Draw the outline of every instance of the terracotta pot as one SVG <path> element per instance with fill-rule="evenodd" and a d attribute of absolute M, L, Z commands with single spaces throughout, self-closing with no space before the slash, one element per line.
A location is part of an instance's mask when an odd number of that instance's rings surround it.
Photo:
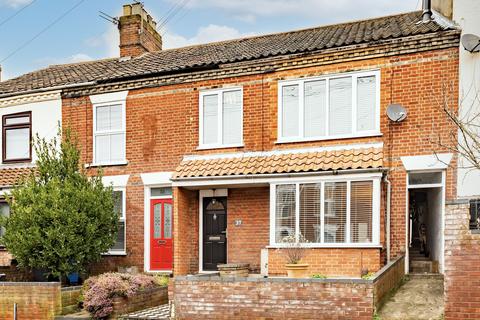
<path fill-rule="evenodd" d="M 301 263 L 297 264 L 286 264 L 285 266 L 287 270 L 288 277 L 293 278 L 307 278 L 308 276 L 308 272 L 309 264 Z"/>

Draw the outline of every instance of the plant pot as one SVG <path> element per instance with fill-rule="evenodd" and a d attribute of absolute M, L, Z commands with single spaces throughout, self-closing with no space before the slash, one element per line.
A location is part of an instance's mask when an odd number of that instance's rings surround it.
<path fill-rule="evenodd" d="M 308 272 L 309 264 L 301 263 L 297 264 L 286 264 L 285 266 L 287 270 L 288 277 L 293 278 L 304 278 L 308 277 Z"/>
<path fill-rule="evenodd" d="M 68 281 L 70 285 L 77 285 L 79 282 L 79 274 L 78 272 L 74 272 L 67 275 Z"/>

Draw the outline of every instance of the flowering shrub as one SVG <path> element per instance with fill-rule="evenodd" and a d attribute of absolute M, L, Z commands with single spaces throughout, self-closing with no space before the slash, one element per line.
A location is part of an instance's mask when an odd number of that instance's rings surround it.
<path fill-rule="evenodd" d="M 84 307 L 95 319 L 104 318 L 110 315 L 113 311 L 113 298 L 117 296 L 130 297 L 142 290 L 155 287 L 159 285 L 155 278 L 151 276 L 140 274 L 136 275 L 117 273 L 107 273 L 97 276 L 91 277 L 85 281 L 83 288 Z"/>

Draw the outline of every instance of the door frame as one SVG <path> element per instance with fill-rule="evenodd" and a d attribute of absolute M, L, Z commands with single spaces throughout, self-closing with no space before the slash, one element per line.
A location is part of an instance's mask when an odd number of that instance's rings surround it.
<path fill-rule="evenodd" d="M 220 197 L 227 197 L 227 204 L 228 202 L 228 189 L 210 189 L 208 190 L 199 190 L 199 235 L 199 260 L 198 258 L 199 264 L 199 273 L 218 273 L 218 271 L 204 271 L 203 268 L 203 198 Z M 228 242 L 227 240 L 226 256 L 228 262 Z M 227 233 L 228 236 L 228 230 Z"/>
<path fill-rule="evenodd" d="M 441 239 L 440 247 L 441 257 L 439 272 L 440 274 L 444 274 L 445 262 L 445 215 L 446 193 L 446 170 L 438 169 L 434 169 L 430 170 L 410 170 L 406 172 L 406 186 L 405 190 L 406 194 L 405 198 L 406 200 L 405 231 L 405 273 L 410 274 L 409 263 L 410 226 L 409 190 L 413 189 L 418 189 L 441 188 Z M 430 173 L 432 172 L 437 172 L 442 174 L 442 182 L 437 184 L 409 185 L 409 173 Z"/>
<path fill-rule="evenodd" d="M 170 196 L 155 197 L 151 197 L 151 189 L 156 188 L 168 187 L 173 189 L 171 183 L 160 183 L 158 184 L 144 185 L 144 271 L 150 273 L 168 274 L 172 274 L 174 270 L 150 270 L 150 248 L 151 234 L 150 230 L 151 226 L 150 222 L 151 208 L 151 200 L 160 199 L 172 199 L 173 204 L 173 194 Z M 172 222 L 175 223 L 175 221 Z M 175 241 L 175 239 L 172 240 Z M 175 263 L 175 261 L 172 262 Z"/>

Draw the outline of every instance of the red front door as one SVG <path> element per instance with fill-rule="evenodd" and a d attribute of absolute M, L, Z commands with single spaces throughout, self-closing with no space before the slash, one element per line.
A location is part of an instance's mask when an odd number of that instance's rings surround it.
<path fill-rule="evenodd" d="M 171 199 L 157 199 L 151 200 L 150 235 L 150 270 L 172 270 L 173 264 L 173 208 Z"/>

